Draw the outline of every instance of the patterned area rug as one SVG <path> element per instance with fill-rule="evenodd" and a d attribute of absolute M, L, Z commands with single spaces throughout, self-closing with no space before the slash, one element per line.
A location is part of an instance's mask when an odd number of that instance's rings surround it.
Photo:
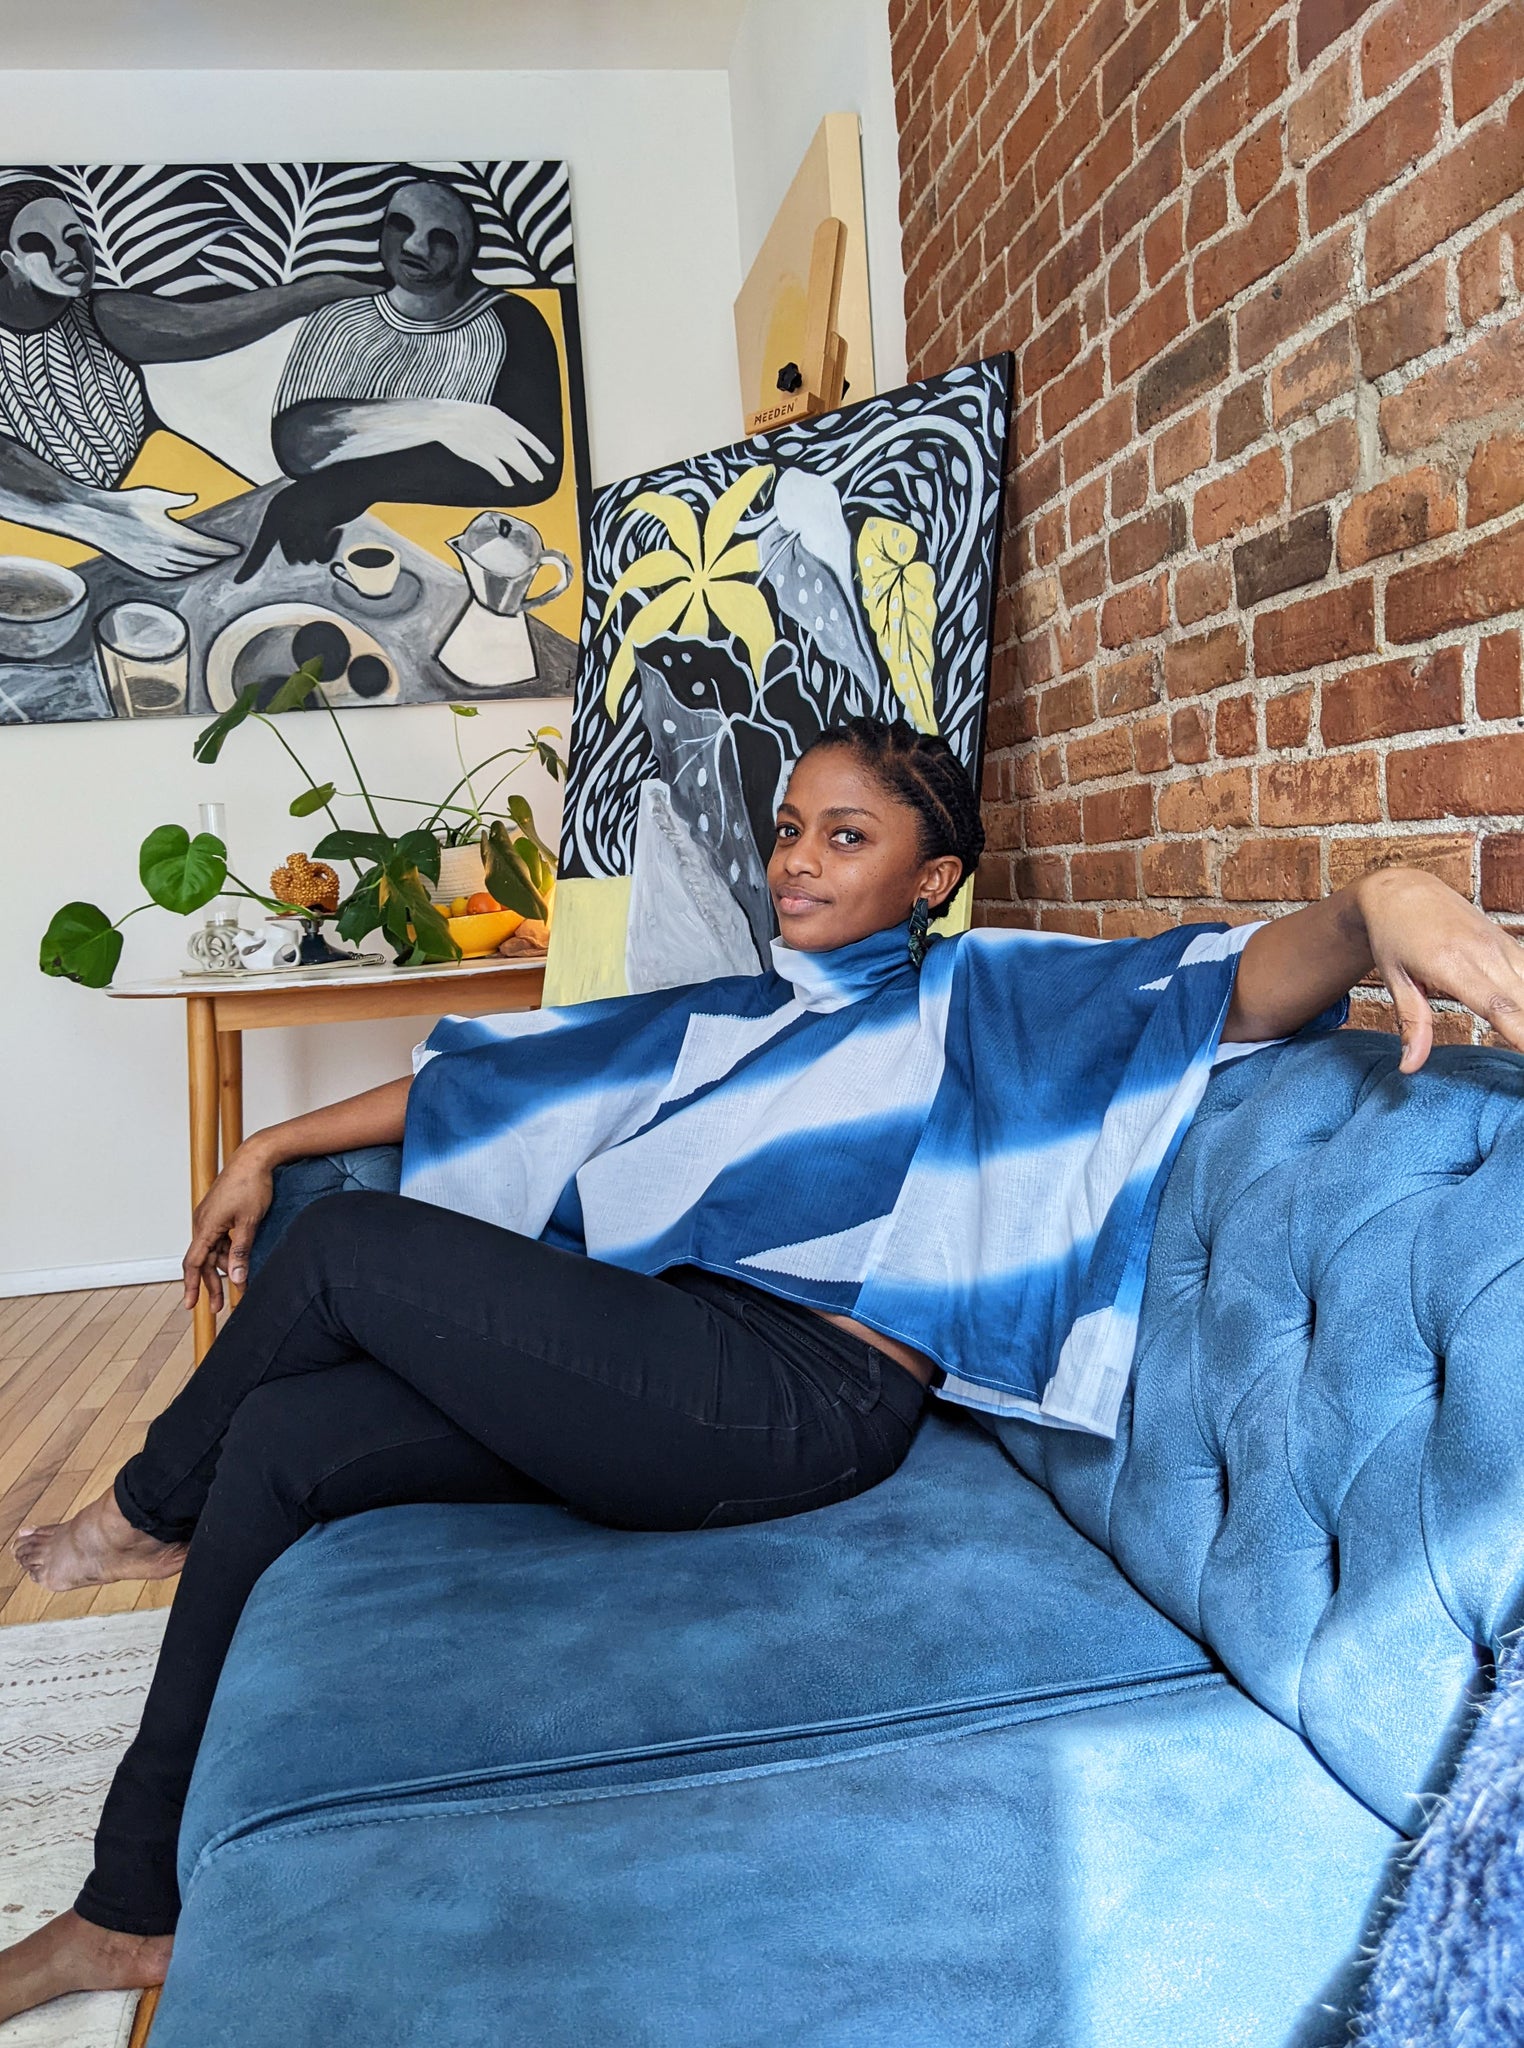
<path fill-rule="evenodd" d="M 116 1762 L 135 1732 L 167 1615 L 158 1611 L 0 1628 L 0 1947 L 7 1946 L 71 1903 L 90 1865 L 94 1826 Z M 113 1993 L 70 1996 L 0 2025 L 0 2048 L 126 2048 L 138 1995 Z"/>

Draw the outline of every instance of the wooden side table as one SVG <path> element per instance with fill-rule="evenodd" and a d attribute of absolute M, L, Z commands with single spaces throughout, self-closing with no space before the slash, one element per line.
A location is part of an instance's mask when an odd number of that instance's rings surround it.
<path fill-rule="evenodd" d="M 242 1038 L 243 1030 L 412 1016 L 475 1015 L 538 1008 L 543 988 L 544 960 L 492 958 L 413 968 L 296 969 L 217 976 L 186 976 L 112 986 L 109 995 L 126 1000 L 179 1000 L 186 1004 L 192 1209 L 198 1204 L 243 1137 Z M 194 1311 L 194 1350 L 198 1364 L 216 1336 L 216 1318 L 203 1290 Z"/>

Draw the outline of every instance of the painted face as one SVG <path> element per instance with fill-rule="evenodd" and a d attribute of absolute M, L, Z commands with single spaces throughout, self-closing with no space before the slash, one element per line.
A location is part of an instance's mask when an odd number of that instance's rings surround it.
<path fill-rule="evenodd" d="M 801 950 L 823 952 L 903 922 L 923 893 L 934 909 L 957 883 L 960 863 L 954 855 L 925 861 L 920 854 L 920 820 L 916 811 L 887 791 L 845 746 L 809 752 L 796 764 L 777 815 L 776 837 L 768 867 L 768 883 L 784 943 Z"/>
<path fill-rule="evenodd" d="M 32 200 L 15 217 L 7 247 L 0 255 L 6 269 L 26 280 L 35 290 L 49 296 L 67 299 L 78 298 L 88 290 L 93 275 L 94 259 L 87 232 L 72 206 L 65 199 L 48 197 Z"/>
<path fill-rule="evenodd" d="M 464 202 L 446 188 L 429 183 L 419 183 L 399 189 L 391 201 L 381 229 L 381 257 L 389 278 L 404 289 L 421 290 L 455 284 L 468 269 L 473 227 Z"/>

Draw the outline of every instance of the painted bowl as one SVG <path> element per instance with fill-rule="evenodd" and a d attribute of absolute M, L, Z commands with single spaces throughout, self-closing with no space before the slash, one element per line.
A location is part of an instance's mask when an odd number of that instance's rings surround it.
<path fill-rule="evenodd" d="M 502 911 L 448 918 L 447 925 L 450 933 L 466 958 L 484 957 L 492 952 L 523 923 L 522 916 L 512 911 Z"/>
<path fill-rule="evenodd" d="M 87 603 L 87 586 L 72 568 L 30 557 L 0 556 L 0 657 L 21 661 L 42 659 L 63 647 L 79 628 Z"/>

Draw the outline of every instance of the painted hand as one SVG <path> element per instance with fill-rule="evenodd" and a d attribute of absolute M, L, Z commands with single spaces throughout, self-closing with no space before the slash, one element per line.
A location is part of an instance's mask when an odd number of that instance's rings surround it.
<path fill-rule="evenodd" d="M 1444 996 L 1466 1005 L 1511 1046 L 1524 1051 L 1524 950 L 1475 907 L 1435 877 L 1412 869 L 1391 869 L 1366 876 L 1355 888 L 1376 971 L 1392 995 L 1403 1044 L 1401 1071 L 1412 1073 L 1423 1065 L 1433 1044 L 1433 1019 L 1429 996 Z"/>
<path fill-rule="evenodd" d="M 518 481 L 539 483 L 554 460 L 551 450 L 537 437 L 510 416 L 493 406 L 458 402 L 451 405 L 443 438 L 454 453 L 490 474 L 507 487 Z"/>
<path fill-rule="evenodd" d="M 239 552 L 236 543 L 192 530 L 170 516 L 172 511 L 195 504 L 195 495 L 142 486 L 105 494 L 99 502 L 98 543 L 106 553 L 143 574 L 160 580 L 183 577 Z"/>

